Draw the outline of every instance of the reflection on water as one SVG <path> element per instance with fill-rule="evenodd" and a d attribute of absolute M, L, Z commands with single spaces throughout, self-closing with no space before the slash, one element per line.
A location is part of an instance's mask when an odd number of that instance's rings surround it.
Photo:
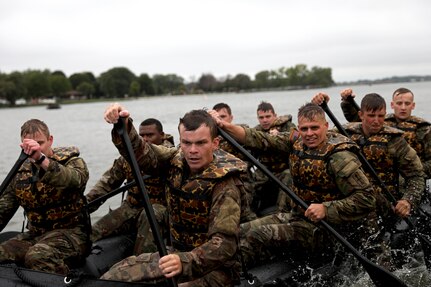
<path fill-rule="evenodd" d="M 19 133 L 22 123 L 31 118 L 39 118 L 47 123 L 54 137 L 54 146 L 75 145 L 79 147 L 82 156 L 86 162 L 90 171 L 90 177 L 87 187 L 87 192 L 96 182 L 107 168 L 109 168 L 115 158 L 119 156 L 110 139 L 110 130 L 112 126 L 103 121 L 103 112 L 109 103 L 95 103 L 63 105 L 61 109 L 53 110 L 48 110 L 44 107 L 33 107 L 9 109 L 0 109 L 1 118 L 8 123 L 0 125 L 0 131 L 2 146 L 2 157 L 0 167 L 0 180 L 4 178 L 18 157 L 20 140 Z M 234 122 L 247 124 L 253 126 L 257 124 L 256 113 L 257 105 L 263 100 L 272 103 L 278 115 L 289 114 L 293 115 L 293 121 L 296 122 L 296 115 L 299 107 L 310 100 L 315 93 L 321 91 L 328 93 L 331 97 L 329 107 L 342 124 L 345 121 L 339 106 L 340 100 L 339 92 L 346 87 L 333 87 L 328 89 L 316 90 L 286 91 L 233 94 L 200 95 L 155 97 L 124 101 L 123 105 L 128 108 L 137 125 L 146 118 L 151 117 L 159 119 L 163 124 L 165 132 L 173 135 L 177 145 L 178 141 L 177 127 L 179 118 L 186 112 L 192 109 L 210 108 L 215 104 L 221 102 L 227 103 L 231 106 L 234 117 Z M 364 94 L 374 92 L 378 93 L 386 99 L 389 113 L 392 92 L 402 86 L 409 88 L 415 93 L 416 108 L 415 115 L 431 120 L 429 113 L 431 82 L 414 83 L 352 86 L 354 91 L 360 100 Z M 398 270 L 396 274 L 413 286 L 431 286 L 429 276 L 423 269 L 422 266 L 409 266 L 402 270 Z M 108 212 L 109 208 L 117 208 L 121 202 L 121 194 L 109 200 L 91 216 L 94 222 Z M 21 230 L 23 216 L 20 210 L 4 230 Z M 366 276 L 360 276 L 357 282 L 350 281 L 340 286 L 374 286 Z"/>

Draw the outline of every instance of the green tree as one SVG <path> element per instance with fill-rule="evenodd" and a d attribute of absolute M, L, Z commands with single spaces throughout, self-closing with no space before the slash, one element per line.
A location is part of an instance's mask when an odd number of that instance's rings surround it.
<path fill-rule="evenodd" d="M 59 73 L 50 75 L 49 79 L 52 95 L 57 98 L 58 98 L 62 97 L 65 93 L 71 90 L 72 88 L 71 84 L 68 78 L 63 74 L 57 74 Z"/>
<path fill-rule="evenodd" d="M 42 71 L 36 70 L 29 70 L 23 73 L 25 86 L 28 92 L 25 98 L 28 99 L 39 99 L 48 96 L 51 92 L 51 90 L 49 78 L 51 73 L 47 70 Z"/>
<path fill-rule="evenodd" d="M 129 91 L 129 96 L 134 97 L 139 97 L 140 93 L 140 85 L 138 81 L 136 80 L 135 80 L 130 84 Z"/>
<path fill-rule="evenodd" d="M 136 76 L 128 69 L 124 67 L 117 67 L 109 70 L 101 74 L 98 80 L 100 87 L 101 92 L 108 98 L 124 98 L 129 91 L 130 86 L 133 81 L 136 80 Z"/>
<path fill-rule="evenodd" d="M 143 73 L 138 77 L 138 81 L 140 85 L 142 95 L 155 95 L 156 91 L 155 90 L 153 79 L 147 74 Z"/>
<path fill-rule="evenodd" d="M 252 88 L 252 82 L 249 76 L 245 74 L 237 74 L 231 81 L 231 85 L 237 89 L 238 91 L 243 90 L 248 90 Z"/>
<path fill-rule="evenodd" d="M 305 64 L 298 64 L 294 67 L 288 68 L 285 73 L 287 74 L 288 82 L 289 86 L 301 87 L 305 87 L 307 84 L 307 80 L 309 73 Z"/>
<path fill-rule="evenodd" d="M 77 91 L 88 98 L 92 98 L 92 96 L 95 92 L 95 86 L 87 82 L 81 82 L 76 88 Z"/>
<path fill-rule="evenodd" d="M 96 87 L 96 79 L 93 74 L 94 73 L 88 72 L 83 72 L 79 73 L 75 73 L 70 76 L 69 79 L 73 89 L 77 89 L 77 88 L 81 83 L 86 82 Z"/>
<path fill-rule="evenodd" d="M 216 78 L 211 74 L 202 74 L 198 81 L 198 87 L 202 90 L 206 92 L 215 92 L 217 89 L 219 84 Z"/>
<path fill-rule="evenodd" d="M 185 92 L 184 80 L 183 78 L 178 76 L 175 74 L 169 74 L 165 75 L 157 74 L 153 76 L 153 80 L 156 92 L 156 94 L 172 94 L 170 95 L 177 94 L 181 94 Z"/>
<path fill-rule="evenodd" d="M 271 75 L 269 71 L 265 70 L 266 71 L 262 71 L 256 74 L 255 75 L 254 86 L 258 89 L 266 89 L 271 87 Z"/>
<path fill-rule="evenodd" d="M 312 86 L 327 87 L 334 85 L 335 83 L 332 78 L 332 69 L 328 68 L 312 67 L 312 68 L 308 76 L 307 81 L 308 85 Z"/>

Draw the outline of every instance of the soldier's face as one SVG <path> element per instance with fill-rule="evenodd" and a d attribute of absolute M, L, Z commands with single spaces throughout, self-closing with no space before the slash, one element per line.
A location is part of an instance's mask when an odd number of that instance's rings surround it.
<path fill-rule="evenodd" d="M 31 139 L 37 142 L 40 146 L 40 151 L 45 154 L 48 155 L 50 155 L 51 148 L 53 141 L 53 137 L 51 134 L 48 138 L 44 133 L 38 131 L 33 134 L 27 134 L 21 139 Z"/>
<path fill-rule="evenodd" d="M 226 108 L 221 108 L 223 109 L 217 110 L 217 114 L 218 113 L 220 118 L 225 121 L 231 123 L 233 120 L 233 115 L 229 114 Z"/>
<path fill-rule="evenodd" d="M 409 92 L 410 93 L 399 94 L 394 97 L 391 103 L 391 107 L 394 111 L 394 114 L 397 119 L 401 120 L 405 120 L 411 116 L 412 111 L 415 107 L 415 104 L 413 98 L 413 94 Z"/>
<path fill-rule="evenodd" d="M 382 109 L 375 111 L 364 111 L 366 112 L 359 111 L 358 114 L 360 117 L 362 121 L 362 128 L 365 135 L 368 136 L 376 134 L 383 128 L 383 126 L 386 114 L 386 110 L 387 109 L 383 108 Z"/>
<path fill-rule="evenodd" d="M 276 114 L 272 111 L 265 111 L 259 110 L 258 112 L 257 110 L 257 115 L 259 123 L 264 130 L 268 130 L 276 119 Z"/>
<path fill-rule="evenodd" d="M 317 147 L 326 140 L 326 138 L 328 127 L 328 122 L 323 118 L 315 118 L 312 120 L 302 117 L 298 118 L 298 129 L 301 136 L 303 142 L 308 148 L 312 149 Z"/>
<path fill-rule="evenodd" d="M 213 153 L 218 147 L 219 140 L 218 137 L 212 139 L 211 137 L 210 128 L 204 125 L 202 125 L 197 129 L 193 131 L 187 131 L 181 123 L 179 128 L 180 136 L 180 143 L 181 149 L 188 164 L 192 174 L 198 173 L 204 170 L 212 162 L 213 158 Z"/>
<path fill-rule="evenodd" d="M 163 140 L 164 133 L 160 133 L 157 129 L 156 125 L 155 124 L 151 125 L 139 126 L 139 135 L 147 142 L 158 145 L 162 144 Z"/>

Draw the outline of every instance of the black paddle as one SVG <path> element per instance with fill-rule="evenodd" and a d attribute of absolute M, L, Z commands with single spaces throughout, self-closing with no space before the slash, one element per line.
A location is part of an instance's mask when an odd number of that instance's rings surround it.
<path fill-rule="evenodd" d="M 391 286 L 392 287 L 407 287 L 407 285 L 387 270 L 377 265 L 364 256 L 356 249 L 343 237 L 325 221 L 322 220 L 318 222 L 355 256 L 362 265 L 376 286 L 381 287 Z M 228 134 L 220 128 L 218 128 L 219 133 L 232 145 L 236 148 L 269 178 L 278 184 L 283 191 L 299 206 L 306 210 L 308 206 L 305 202 L 292 191 L 272 173 L 246 150 L 240 145 Z"/>
<path fill-rule="evenodd" d="M 22 149 L 21 152 L 17 160 L 14 165 L 5 178 L 0 187 L 0 197 L 10 183 L 13 178 L 16 174 L 21 166 L 25 161 L 28 157 L 28 156 Z"/>
<path fill-rule="evenodd" d="M 144 207 L 158 250 L 161 257 L 168 255 L 166 247 L 163 242 L 159 228 L 157 224 L 154 212 L 149 199 L 148 193 L 146 190 L 143 179 L 141 175 L 139 167 L 135 156 L 131 142 L 129 137 L 127 131 L 125 131 L 125 118 L 120 117 L 118 121 L 114 126 L 115 129 L 120 136 L 126 148 L 127 154 L 134 178 L 137 183 L 137 186 L 140 192 L 142 193 L 144 202 Z M 169 285 L 176 287 L 177 284 L 173 277 L 168 280 Z"/>
<path fill-rule="evenodd" d="M 402 218 L 407 223 L 411 230 L 420 240 L 424 253 L 429 255 L 424 256 L 426 265 L 428 269 L 431 269 L 431 243 L 430 239 L 426 236 L 420 233 L 409 218 Z M 362 153 L 357 154 L 357 155 L 361 162 L 365 167 L 377 181 L 383 191 L 385 196 L 392 204 L 396 204 L 397 201 L 386 185 L 381 179 L 375 170 L 370 163 Z M 340 132 L 342 134 L 347 137 L 350 135 L 346 131 L 329 108 L 325 101 L 320 105 Z"/>

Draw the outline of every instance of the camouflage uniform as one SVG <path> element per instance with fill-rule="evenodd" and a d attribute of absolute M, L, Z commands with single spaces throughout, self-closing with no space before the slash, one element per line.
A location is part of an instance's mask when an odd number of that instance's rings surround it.
<path fill-rule="evenodd" d="M 272 206 L 275 202 L 277 209 L 272 211 L 285 211 L 289 209 L 287 202 L 287 195 L 272 181 L 258 169 L 254 174 L 254 193 L 255 191 L 253 207 L 257 212 Z M 275 175 L 279 179 L 285 184 L 289 186 L 292 184 L 287 157 L 283 156 L 276 152 L 264 152 L 261 150 L 252 148 L 253 155 Z M 268 130 L 264 130 L 259 124 L 254 128 L 258 131 L 269 133 L 273 130 L 277 130 L 279 132 L 288 132 L 296 127 L 294 123 L 292 123 L 292 115 L 284 115 L 277 118 Z M 265 210 L 262 215 L 266 214 Z"/>
<path fill-rule="evenodd" d="M 96 241 L 109 236 L 118 234 L 135 232 L 137 228 L 138 230 L 135 246 L 135 254 L 140 254 L 142 250 L 142 232 L 138 232 L 140 227 L 139 220 L 141 213 L 145 213 L 143 203 L 143 196 L 136 186 L 128 191 L 126 199 L 122 202 L 121 206 L 105 215 L 93 225 L 91 237 L 92 241 Z M 115 160 L 111 168 L 106 171 L 101 178 L 86 196 L 89 202 L 98 198 L 121 186 L 124 181 L 131 181 L 134 179 L 130 165 L 125 158 L 122 156 Z M 152 177 L 144 180 L 145 186 L 152 204 L 166 205 L 164 189 L 164 180 L 159 177 Z M 169 147 L 173 147 L 173 141 L 172 136 L 166 135 L 162 145 Z M 97 205 L 94 209 L 95 211 L 98 207 Z"/>
<path fill-rule="evenodd" d="M 246 146 L 283 153 L 289 160 L 293 181 L 293 191 L 308 204 L 315 203 L 322 203 L 326 208 L 326 221 L 347 232 L 353 232 L 363 218 L 375 209 L 375 201 L 374 192 L 369 181 L 360 167 L 360 162 L 354 153 L 358 152 L 358 146 L 347 138 L 335 133 L 328 133 L 326 142 L 316 149 L 307 149 L 295 132 L 281 134 L 277 136 L 273 136 L 250 129 L 246 129 Z M 321 251 L 331 247 L 331 238 L 325 230 L 307 220 L 303 215 L 304 210 L 293 204 L 292 213 L 276 215 L 277 223 L 251 226 L 248 230 L 243 229 L 244 235 L 241 239 L 241 250 L 245 264 L 249 266 L 254 265 L 258 259 L 266 259 L 273 255 L 288 251 L 293 253 L 296 247 L 302 252 L 307 251 L 312 252 Z M 349 224 L 343 226 L 343 222 Z"/>
<path fill-rule="evenodd" d="M 398 120 L 393 113 L 386 115 L 385 124 L 387 125 L 404 131 L 403 137 L 404 137 L 409 145 L 414 149 L 421 160 L 427 179 L 431 179 L 431 123 L 421 118 L 415 116 L 411 116 L 405 120 Z M 359 122 L 361 121 L 358 115 L 358 110 L 348 101 L 342 101 L 341 106 L 345 118 L 350 122 Z"/>
<path fill-rule="evenodd" d="M 406 200 L 411 204 L 412 210 L 417 207 L 423 195 L 423 191 L 425 186 L 423 168 L 420 160 L 415 151 L 406 141 L 401 130 L 385 126 L 376 134 L 372 135 L 367 138 L 362 134 L 362 123 L 350 123 L 345 126 L 346 131 L 351 137 L 361 148 L 363 154 L 392 194 L 397 200 L 402 199 Z M 379 210 L 384 214 L 391 210 L 390 203 L 384 197 L 380 186 L 371 174 L 367 174 L 377 190 Z M 400 175 L 405 179 L 408 189 L 402 194 L 398 188 L 398 180 Z"/>
<path fill-rule="evenodd" d="M 69 271 L 69 266 L 77 263 L 85 257 L 90 245 L 89 237 L 90 225 L 88 213 L 84 207 L 85 203 L 84 190 L 89 177 L 89 173 L 86 164 L 83 159 L 79 157 L 79 150 L 75 147 L 64 147 L 62 148 L 53 148 L 53 154 L 50 158 L 50 163 L 46 171 L 27 160 L 21 167 L 17 174 L 0 199 L 0 229 L 4 228 L 19 207 L 22 206 L 28 219 L 27 227 L 29 231 L 22 233 L 0 245 L 0 261 L 6 261 L 11 260 L 23 265 L 27 268 L 66 275 Z"/>
<path fill-rule="evenodd" d="M 198 174 L 190 176 L 182 152 L 174 148 L 169 149 L 159 146 L 151 146 L 138 139 L 135 129 L 131 128 L 129 133 L 136 156 L 141 168 L 147 173 L 160 172 L 167 176 L 166 193 L 168 205 L 167 211 L 172 244 L 174 251 L 181 259 L 183 272 L 178 277 L 178 282 L 188 282 L 186 286 L 232 286 L 239 277 L 238 245 L 238 236 L 240 217 L 240 193 L 237 187 L 243 185 L 239 178 L 239 173 L 245 172 L 246 164 L 235 157 L 223 151 L 215 153 L 214 159 L 206 169 Z M 145 253 L 138 256 L 132 256 L 118 263 L 102 276 L 103 279 L 130 281 L 145 281 L 164 278 L 158 266 L 159 253 Z M 125 150 L 120 139 L 114 130 L 113 135 L 113 141 L 122 154 Z"/>

